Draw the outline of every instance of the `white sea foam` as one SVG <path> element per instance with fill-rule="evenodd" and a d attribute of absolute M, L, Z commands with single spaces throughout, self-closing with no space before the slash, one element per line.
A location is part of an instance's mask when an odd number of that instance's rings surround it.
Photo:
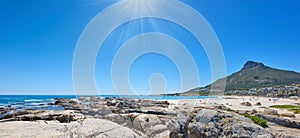
<path fill-rule="evenodd" d="M 45 100 L 39 99 L 28 99 L 23 101 L 28 102 L 38 102 L 43 101 Z"/>

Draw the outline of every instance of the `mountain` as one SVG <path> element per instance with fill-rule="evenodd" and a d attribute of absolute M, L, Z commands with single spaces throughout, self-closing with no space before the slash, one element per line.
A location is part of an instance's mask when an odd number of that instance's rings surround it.
<path fill-rule="evenodd" d="M 249 61 L 245 63 L 241 70 L 231 75 L 224 78 L 222 78 L 213 83 L 213 84 L 218 85 L 218 82 L 226 80 L 226 91 L 235 90 L 240 90 L 244 89 L 257 88 L 273 86 L 280 85 L 287 85 L 295 83 L 300 83 L 300 73 L 294 72 L 295 71 L 282 70 L 269 67 L 259 62 Z M 185 93 L 189 93 L 189 94 L 197 92 L 202 91 L 208 90 L 212 84 L 207 86 L 200 88 L 193 89 Z"/>

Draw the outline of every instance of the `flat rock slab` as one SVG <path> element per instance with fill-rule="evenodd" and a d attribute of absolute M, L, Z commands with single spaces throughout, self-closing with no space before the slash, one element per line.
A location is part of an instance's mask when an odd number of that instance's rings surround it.
<path fill-rule="evenodd" d="M 50 137 L 54 138 L 67 137 L 95 137 L 99 138 L 110 137 L 118 138 L 124 137 L 128 138 L 143 137 L 134 132 L 130 129 L 122 126 L 110 121 L 101 119 L 87 119 L 81 123 L 76 122 L 66 123 L 59 123 L 51 121 L 38 121 L 34 122 L 24 121 L 16 121 L 10 122 L 0 123 L 0 138 L 8 138 L 12 137 L 16 138 L 25 137 L 34 137 L 39 138 Z"/>

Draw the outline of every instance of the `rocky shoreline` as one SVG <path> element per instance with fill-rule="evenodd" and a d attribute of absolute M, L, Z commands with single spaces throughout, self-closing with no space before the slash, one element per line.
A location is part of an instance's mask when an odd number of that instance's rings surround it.
<path fill-rule="evenodd" d="M 81 97 L 75 100 L 59 98 L 52 104 L 63 107 L 65 110 L 50 111 L 50 110 L 13 110 L 9 108 L 0 108 L 1 114 L 6 114 L 0 117 L 0 137 L 125 137 L 132 138 L 136 137 L 171 138 L 198 138 L 223 137 L 236 138 L 240 137 L 247 138 L 271 138 L 275 137 L 282 138 L 295 138 L 300 137 L 300 124 L 298 120 L 280 117 L 276 110 L 267 108 L 261 111 L 236 110 L 229 104 L 208 103 L 207 101 L 195 100 L 177 102 L 134 99 L 108 98 L 103 99 L 93 96 Z M 250 119 L 244 116 L 245 113 L 258 116 L 268 121 L 270 128 L 264 128 L 256 124 Z M 291 132 L 295 131 L 299 133 L 280 132 L 275 129 L 279 127 L 285 128 Z M 252 106 L 252 104 L 244 102 L 241 106 Z"/>

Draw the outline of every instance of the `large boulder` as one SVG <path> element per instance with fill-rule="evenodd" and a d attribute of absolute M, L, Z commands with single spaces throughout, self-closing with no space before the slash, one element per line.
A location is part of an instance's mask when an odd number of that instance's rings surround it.
<path fill-rule="evenodd" d="M 287 134 L 280 132 L 279 132 L 275 134 L 275 137 L 278 138 L 299 138 L 300 136 L 296 136 L 292 134 Z"/>
<path fill-rule="evenodd" d="M 57 105 L 64 105 L 73 104 L 77 104 L 77 102 L 71 99 L 63 98 L 55 98 L 55 100 L 54 104 Z"/>
<path fill-rule="evenodd" d="M 206 109 L 201 109 L 203 110 L 200 110 L 196 117 L 196 121 L 201 123 L 204 124 L 208 124 L 210 122 L 214 122 L 219 120 L 221 118 L 218 115 L 218 111 Z"/>
<path fill-rule="evenodd" d="M 87 137 L 107 138 L 105 137 L 122 138 L 124 137 L 129 138 L 146 137 L 141 134 L 137 134 L 132 130 L 126 127 L 122 126 L 110 121 L 101 119 L 87 119 L 80 123 L 76 122 L 64 124 L 58 123 L 51 121 L 47 121 L 47 123 L 38 122 L 20 121 L 16 121 L 10 122 L 0 123 L 0 138 L 8 138 L 15 137 L 13 138 L 33 137 L 37 137 L 41 138 L 45 137 L 58 138 Z"/>
<path fill-rule="evenodd" d="M 110 101 L 107 101 L 107 106 L 115 106 L 118 102 L 118 101 L 114 99 Z"/>
<path fill-rule="evenodd" d="M 107 119 L 111 121 L 115 122 L 119 124 L 124 124 L 126 122 L 125 117 L 119 114 L 109 114 L 105 116 L 102 118 Z"/>
<path fill-rule="evenodd" d="M 4 115 L 5 114 L 11 110 L 8 108 L 0 107 L 0 117 L 1 119 Z"/>
<path fill-rule="evenodd" d="M 226 135 L 226 137 L 233 137 L 237 138 L 241 137 L 246 138 L 273 138 L 274 136 L 266 130 L 260 126 L 259 126 L 255 124 L 244 122 L 240 123 L 236 123 L 231 126 L 232 127 L 225 128 L 225 133 L 230 135 Z"/>
<path fill-rule="evenodd" d="M 68 110 L 64 110 L 62 111 L 46 111 L 40 114 L 31 115 L 27 115 L 27 117 L 30 117 L 36 120 L 40 120 L 38 119 L 45 120 L 57 120 L 62 123 L 69 123 L 71 121 L 81 121 L 86 118 L 85 117 L 85 116 L 78 111 Z"/>
<path fill-rule="evenodd" d="M 25 115 L 33 113 L 33 114 L 38 113 L 44 112 L 45 111 L 40 111 L 36 110 L 38 111 L 26 110 L 14 110 L 16 111 L 11 111 L 1 115 L 0 119 L 7 119 L 12 118 L 18 116 Z"/>
<path fill-rule="evenodd" d="M 179 135 L 183 135 L 181 136 L 187 135 L 188 131 L 188 129 L 189 119 L 185 113 L 181 112 L 179 113 L 178 114 L 176 120 L 174 119 L 172 119 L 167 122 L 167 126 L 170 132 L 169 138 L 170 137 L 179 137 Z"/>
<path fill-rule="evenodd" d="M 241 105 L 247 106 L 251 106 L 253 105 L 249 102 L 242 102 Z"/>
<path fill-rule="evenodd" d="M 63 110 L 53 111 L 45 110 L 47 111 L 39 110 L 21 110 L 14 113 L 9 117 L 12 119 L 20 121 L 30 121 L 41 120 L 45 120 L 49 121 L 52 120 L 56 120 L 62 123 L 68 123 L 72 121 L 83 121 L 84 118 L 85 120 L 85 116 L 78 111 L 74 110 Z"/>
<path fill-rule="evenodd" d="M 167 127 L 163 125 L 162 126 L 162 122 L 157 116 L 148 114 L 141 114 L 135 118 L 133 122 L 133 128 L 138 130 L 146 134 L 150 137 L 167 130 Z"/>
<path fill-rule="evenodd" d="M 153 137 L 158 135 L 165 131 L 169 130 L 168 129 L 166 125 L 158 124 L 160 125 L 154 125 L 156 126 L 152 127 L 147 130 L 147 134 L 149 137 Z"/>
<path fill-rule="evenodd" d="M 274 109 L 266 108 L 264 110 L 264 114 L 273 115 L 278 115 L 278 111 Z"/>
<path fill-rule="evenodd" d="M 177 117 L 177 121 L 180 126 L 179 133 L 187 134 L 185 133 L 187 133 L 187 128 L 189 123 L 188 120 L 189 122 L 187 115 L 183 113 L 178 113 Z"/>
<path fill-rule="evenodd" d="M 254 105 L 259 106 L 263 105 L 260 103 L 262 102 L 258 102 Z"/>
<path fill-rule="evenodd" d="M 295 118 L 296 117 L 294 113 L 286 112 L 285 113 L 281 113 L 280 116 L 283 117 Z"/>
<path fill-rule="evenodd" d="M 112 114 L 112 111 L 109 109 L 101 108 L 103 109 L 88 109 L 87 112 L 83 112 L 87 115 L 96 116 L 105 116 L 109 114 Z"/>
<path fill-rule="evenodd" d="M 259 114 L 260 113 L 256 114 L 258 116 L 270 122 L 280 125 L 287 127 L 293 128 L 297 128 L 300 129 L 300 122 L 295 121 L 284 118 L 271 115 Z"/>
<path fill-rule="evenodd" d="M 190 123 L 188 127 L 189 134 L 188 135 L 189 138 L 205 138 L 209 136 L 210 135 L 206 134 L 207 130 L 206 129 L 206 124 L 200 123 L 201 122 L 197 122 L 195 123 Z"/>
<path fill-rule="evenodd" d="M 208 138 L 229 137 L 234 137 L 239 138 L 237 137 L 250 138 L 255 137 L 255 138 L 259 137 L 261 138 L 263 137 L 270 138 L 274 137 L 270 133 L 263 128 L 255 124 L 248 118 L 244 117 L 244 116 L 231 113 L 221 112 L 206 109 L 204 110 L 199 111 L 196 117 L 196 122 L 193 122 L 189 123 L 188 127 L 188 131 L 187 135 L 183 135 L 183 137 L 196 138 Z M 173 128 L 178 128 L 179 125 L 172 125 L 176 127 Z M 175 134 L 177 133 L 172 133 Z"/>
<path fill-rule="evenodd" d="M 167 122 L 167 126 L 170 132 L 174 132 L 179 133 L 181 130 L 181 128 L 178 122 L 176 121 L 178 120 L 172 119 Z"/>
<path fill-rule="evenodd" d="M 246 122 L 241 122 L 232 118 L 231 119 L 225 120 L 218 122 L 209 122 L 208 124 L 204 124 L 199 122 L 189 124 L 188 131 L 189 129 L 188 137 L 191 138 L 207 138 L 230 137 L 237 138 L 241 137 L 246 138 L 273 138 L 272 134 L 263 128 L 255 124 Z"/>

